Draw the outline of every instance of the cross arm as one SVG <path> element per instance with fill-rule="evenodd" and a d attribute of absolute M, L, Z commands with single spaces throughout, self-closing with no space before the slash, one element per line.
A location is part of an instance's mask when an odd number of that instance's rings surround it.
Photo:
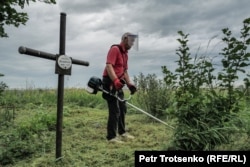
<path fill-rule="evenodd" d="M 20 46 L 18 50 L 20 54 L 24 54 L 37 57 L 53 60 L 56 60 L 57 55 L 41 51 L 36 50 L 22 46 Z M 72 64 L 87 66 L 89 66 L 89 62 L 76 59 L 73 59 L 72 57 Z"/>

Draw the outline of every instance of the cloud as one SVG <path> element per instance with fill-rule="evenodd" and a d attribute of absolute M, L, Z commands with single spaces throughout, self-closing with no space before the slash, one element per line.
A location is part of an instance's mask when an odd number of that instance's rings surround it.
<path fill-rule="evenodd" d="M 118 2 L 116 0 L 112 1 L 106 0 L 99 1 L 93 0 L 95 1 L 85 0 L 73 0 L 71 1 L 60 1 L 59 4 L 60 8 L 64 11 L 68 12 L 66 13 L 78 14 L 89 13 L 87 14 L 97 13 L 101 13 L 111 6 L 112 6 Z"/>
<path fill-rule="evenodd" d="M 217 56 L 223 45 L 220 40 L 222 36 L 221 29 L 227 27 L 231 29 L 234 34 L 238 35 L 244 19 L 249 17 L 249 0 L 243 0 L 239 1 L 231 0 L 224 1 L 220 0 L 212 0 L 208 1 L 194 0 L 185 1 L 181 0 L 157 0 L 153 1 L 147 0 L 116 0 L 112 1 L 108 0 L 74 0 L 70 1 L 66 0 L 59 0 L 56 5 L 50 5 L 42 3 L 32 3 L 24 9 L 24 12 L 28 12 L 29 20 L 26 25 L 18 28 L 10 27 L 6 26 L 6 31 L 10 37 L 0 39 L 0 72 L 6 75 L 0 78 L 12 88 L 21 88 L 30 83 L 34 84 L 37 87 L 57 87 L 57 76 L 54 72 L 55 64 L 53 61 L 19 54 L 17 50 L 19 46 L 24 46 L 43 51 L 55 54 L 59 53 L 59 35 L 60 13 L 63 12 L 67 14 L 66 25 L 66 54 L 73 58 L 91 62 L 89 67 L 73 65 L 72 71 L 72 75 L 65 77 L 65 85 L 69 87 L 85 87 L 88 80 L 93 75 L 101 77 L 105 65 L 106 57 L 109 47 L 113 44 L 119 43 L 122 34 L 127 31 L 139 33 L 139 52 L 131 50 L 129 60 L 129 70 L 131 78 L 141 72 L 146 73 L 155 73 L 157 76 L 162 77 L 161 66 L 165 65 L 174 70 L 176 66 L 175 62 L 178 58 L 175 52 L 179 45 L 176 39 L 179 38 L 177 31 L 181 30 L 185 33 L 189 33 L 189 43 L 190 49 L 193 55 L 198 52 L 202 54 L 208 53 L 212 56 Z M 209 39 L 213 39 L 208 47 Z"/>

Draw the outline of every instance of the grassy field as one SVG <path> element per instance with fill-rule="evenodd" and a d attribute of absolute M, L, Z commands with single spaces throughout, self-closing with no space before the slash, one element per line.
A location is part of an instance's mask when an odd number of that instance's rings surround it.
<path fill-rule="evenodd" d="M 173 135 L 173 131 L 165 125 L 155 122 L 145 115 L 129 107 L 126 119 L 128 132 L 136 137 L 133 141 L 127 141 L 122 144 L 111 144 L 106 141 L 106 126 L 108 113 L 106 103 L 102 98 L 100 93 L 96 95 L 90 95 L 81 89 L 67 89 L 65 92 L 64 102 L 63 127 L 62 158 L 56 162 L 55 153 L 55 149 L 56 133 L 55 129 L 56 115 L 56 90 L 7 90 L 4 95 L 4 100 L 0 112 L 0 158 L 2 166 L 9 166 L 25 167 L 29 166 L 40 167 L 51 167 L 56 166 L 75 167 L 79 166 L 100 167 L 98 166 L 107 167 L 113 166 L 120 167 L 127 167 L 134 166 L 134 152 L 141 150 L 165 150 L 170 143 Z M 249 144 L 249 138 L 246 133 L 239 135 L 241 131 L 235 136 L 233 144 L 221 146 L 216 149 L 223 150 L 235 150 L 250 149 Z M 174 126 L 174 120 L 164 119 L 170 125 Z"/>
<path fill-rule="evenodd" d="M 50 166 L 115 166 L 119 167 L 128 166 L 134 166 L 134 151 L 139 150 L 162 150 L 171 138 L 172 131 L 164 125 L 154 122 L 144 115 L 129 109 L 126 118 L 128 132 L 137 137 L 132 141 L 127 141 L 122 144 L 111 144 L 106 141 L 106 125 L 108 113 L 106 107 L 105 101 L 101 97 L 99 93 L 97 96 L 91 95 L 86 95 L 84 90 L 80 90 L 72 89 L 65 92 L 63 124 L 63 130 L 62 159 L 56 163 L 55 154 L 55 130 L 56 104 L 56 95 L 54 90 L 40 90 L 22 92 L 18 91 L 6 92 L 6 101 L 14 101 L 16 105 L 15 114 L 14 112 L 15 119 L 7 123 L 3 124 L 0 133 L 0 147 L 2 147 L 2 155 L 9 157 L 3 151 L 11 147 L 12 149 L 9 153 L 16 157 L 11 160 L 13 164 L 9 164 L 5 166 L 37 166 L 41 167 Z M 14 131 L 20 135 L 12 138 Z M 5 145 L 6 140 L 13 140 L 8 142 L 9 145 Z M 15 94 L 16 98 L 10 98 Z M 22 135 L 28 135 L 28 139 L 25 137 Z M 83 97 L 84 95 L 89 97 Z"/>

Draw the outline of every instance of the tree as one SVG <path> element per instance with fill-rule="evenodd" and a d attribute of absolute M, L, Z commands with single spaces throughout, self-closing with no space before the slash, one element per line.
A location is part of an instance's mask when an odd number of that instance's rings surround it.
<path fill-rule="evenodd" d="M 29 18 L 28 19 L 28 14 L 23 12 L 19 12 L 16 10 L 16 6 L 20 6 L 22 10 L 25 6 L 25 5 L 29 5 L 29 3 L 30 1 L 35 2 L 37 1 L 42 2 L 49 4 L 56 4 L 56 0 L 1 0 L 0 3 L 0 36 L 1 38 L 6 37 L 8 37 L 8 34 L 5 32 L 4 25 L 14 25 L 15 27 L 19 27 L 20 23 L 21 24 L 25 25 Z"/>

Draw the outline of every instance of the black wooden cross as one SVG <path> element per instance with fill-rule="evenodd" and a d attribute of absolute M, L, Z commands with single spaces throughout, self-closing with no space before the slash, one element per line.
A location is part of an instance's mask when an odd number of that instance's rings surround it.
<path fill-rule="evenodd" d="M 85 66 L 89 66 L 89 62 L 74 59 L 65 55 L 65 44 L 66 24 L 66 13 L 61 13 L 60 21 L 60 25 L 59 54 L 53 54 L 28 48 L 21 46 L 19 48 L 19 53 L 28 55 L 47 59 L 54 60 L 56 61 L 55 69 L 55 73 L 58 74 L 58 81 L 57 102 L 57 113 L 56 134 L 56 160 L 58 160 L 62 158 L 61 149 L 62 151 L 62 130 L 63 112 L 63 108 L 64 88 L 64 75 L 71 75 L 71 72 L 72 64 L 82 65 Z"/>

